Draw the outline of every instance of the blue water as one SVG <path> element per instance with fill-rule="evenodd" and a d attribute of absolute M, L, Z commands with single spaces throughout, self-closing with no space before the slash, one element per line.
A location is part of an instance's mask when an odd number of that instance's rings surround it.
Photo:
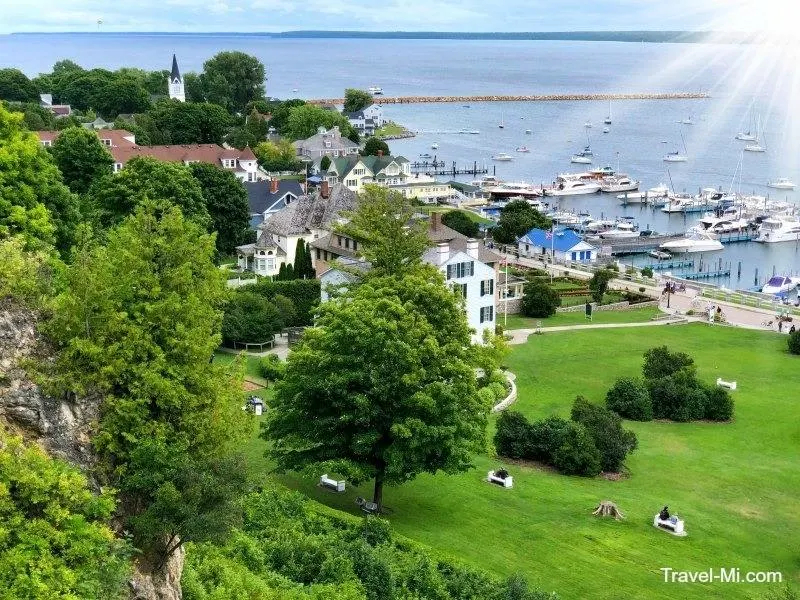
<path fill-rule="evenodd" d="M 601 132 L 610 105 L 603 101 L 471 104 L 391 105 L 384 110 L 388 117 L 420 132 L 416 138 L 390 143 L 393 152 L 414 160 L 423 152 L 460 165 L 486 164 L 503 179 L 548 184 L 560 172 L 581 170 L 568 159 L 589 142 L 595 154 L 594 166 L 610 164 L 641 180 L 643 189 L 663 182 L 682 192 L 712 186 L 795 201 L 800 193 L 767 189 L 766 182 L 783 175 L 800 184 L 800 127 L 791 108 L 799 103 L 792 86 L 798 61 L 781 50 L 750 46 L 551 41 L 280 39 L 239 35 L 120 35 L 0 35 L 0 67 L 14 66 L 32 75 L 49 70 L 58 59 L 69 58 L 86 67 L 168 69 L 174 51 L 184 72 L 202 70 L 202 63 L 222 49 L 240 50 L 258 56 L 267 67 L 267 95 L 281 97 L 340 97 L 344 88 L 380 85 L 387 95 L 564 94 L 571 93 L 704 91 L 712 97 L 700 100 L 614 101 L 611 107 L 613 122 L 607 135 Z M 703 261 L 730 263 L 734 278 L 718 281 L 726 286 L 748 288 L 771 274 L 800 271 L 800 251 L 794 243 L 764 245 L 749 243 L 728 245 L 724 251 L 706 256 Z M 643 207 L 621 207 L 613 196 L 596 195 L 561 200 L 562 208 L 588 211 L 597 217 L 633 215 L 641 226 L 664 232 L 681 231 L 694 224 L 695 215 L 671 217 Z M 734 140 L 736 132 L 749 127 L 749 116 L 756 112 L 762 117 L 766 154 L 742 153 L 744 143 Z M 685 147 L 690 159 L 687 163 L 663 163 L 664 153 Z M 492 163 L 491 156 L 501 152 L 515 156 L 511 163 Z M 480 130 L 480 135 L 435 133 L 463 128 Z M 521 144 L 532 149 L 527 155 L 513 152 Z M 691 117 L 694 125 L 680 125 L 678 121 Z M 741 260 L 742 277 L 735 277 Z"/>

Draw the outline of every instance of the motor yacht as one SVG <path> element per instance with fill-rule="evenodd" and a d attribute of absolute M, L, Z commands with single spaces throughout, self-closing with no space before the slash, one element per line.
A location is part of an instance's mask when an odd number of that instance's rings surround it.
<path fill-rule="evenodd" d="M 491 160 L 498 161 L 511 161 L 515 158 L 514 157 L 508 154 L 504 153 L 500 153 L 498 154 L 493 156 Z"/>
<path fill-rule="evenodd" d="M 525 132 L 525 134 L 530 134 L 532 133 L 531 129 L 526 129 Z"/>
<path fill-rule="evenodd" d="M 773 243 L 789 241 L 800 242 L 800 221 L 796 216 L 788 215 L 776 215 L 762 220 L 759 227 L 757 236 L 755 241 L 767 243 Z"/>
<path fill-rule="evenodd" d="M 435 142 L 431 144 L 431 149 L 438 149 L 439 147 L 438 143 Z"/>
<path fill-rule="evenodd" d="M 608 133 L 610 132 L 610 128 L 608 127 L 604 127 L 603 129 L 603 133 Z"/>
<path fill-rule="evenodd" d="M 599 237 L 603 239 L 623 239 L 639 237 L 640 234 L 637 228 L 633 223 L 623 221 L 616 223 L 616 226 L 611 229 L 606 230 L 599 233 Z"/>
<path fill-rule="evenodd" d="M 783 276 L 774 276 L 762 287 L 761 292 L 767 294 L 784 294 L 798 287 L 800 283 L 800 279 Z"/>
<path fill-rule="evenodd" d="M 776 189 L 789 190 L 794 190 L 796 186 L 792 181 L 787 178 L 781 177 L 776 180 L 767 184 L 767 188 L 768 187 Z"/>
<path fill-rule="evenodd" d="M 583 155 L 583 153 L 578 154 L 573 154 L 569 162 L 579 164 L 591 164 L 593 159 L 589 156 Z"/>
<path fill-rule="evenodd" d="M 627 176 L 619 176 L 615 177 L 604 177 L 600 184 L 601 192 L 612 193 L 638 190 L 640 182 Z"/>
<path fill-rule="evenodd" d="M 715 235 L 709 232 L 690 232 L 686 237 L 662 243 L 659 247 L 663 250 L 670 252 L 674 254 L 718 251 L 723 249 L 722 243 L 717 239 Z"/>
<path fill-rule="evenodd" d="M 581 218 L 577 215 L 573 213 L 565 211 L 556 211 L 547 215 L 553 222 L 564 225 L 578 225 L 582 222 Z"/>
<path fill-rule="evenodd" d="M 666 162 L 687 162 L 688 158 L 685 154 L 681 154 L 679 151 L 675 151 L 669 153 L 664 156 L 663 160 Z"/>
<path fill-rule="evenodd" d="M 529 150 L 526 146 L 520 146 L 515 149 L 516 152 L 526 153 L 530 152 L 530 148 Z"/>
<path fill-rule="evenodd" d="M 607 165 L 602 167 L 596 167 L 588 170 L 587 173 L 593 175 L 603 178 L 615 175 L 616 171 L 612 167 Z"/>
<path fill-rule="evenodd" d="M 374 95 L 382 95 L 383 91 L 381 87 L 377 86 L 370 86 L 368 89 L 369 92 Z"/>
<path fill-rule="evenodd" d="M 672 258 L 672 255 L 668 252 L 663 251 L 659 250 L 652 250 L 647 253 L 650 256 L 659 260 L 666 260 Z"/>
<path fill-rule="evenodd" d="M 567 178 L 559 176 L 554 187 L 544 190 L 545 195 L 550 196 L 557 196 L 580 195 L 597 193 L 600 189 L 600 185 L 594 182 L 578 179 Z"/>

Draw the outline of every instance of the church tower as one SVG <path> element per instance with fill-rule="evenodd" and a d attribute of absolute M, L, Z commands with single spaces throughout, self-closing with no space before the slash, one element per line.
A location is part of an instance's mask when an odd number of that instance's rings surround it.
<path fill-rule="evenodd" d="M 173 54 L 172 67 L 170 76 L 168 78 L 168 90 L 170 99 L 176 99 L 182 102 L 185 102 L 184 82 L 179 71 L 175 54 Z"/>

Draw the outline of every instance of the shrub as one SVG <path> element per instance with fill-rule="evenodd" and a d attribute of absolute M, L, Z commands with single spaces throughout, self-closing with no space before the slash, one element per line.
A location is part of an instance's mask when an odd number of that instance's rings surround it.
<path fill-rule="evenodd" d="M 542 420 L 535 422 L 530 426 L 529 455 L 531 459 L 551 464 L 553 463 L 554 453 L 562 444 L 568 428 L 570 424 L 568 420 L 556 416 L 552 416 Z"/>
<path fill-rule="evenodd" d="M 696 379 L 693 372 L 684 370 L 669 376 L 649 380 L 648 385 L 653 408 L 653 414 L 655 418 L 683 421 L 703 418 L 705 405 L 704 395 L 700 389 L 701 397 L 694 393 L 698 388 L 699 384 Z"/>
<path fill-rule="evenodd" d="M 271 354 L 262 358 L 259 362 L 259 369 L 262 377 L 270 381 L 278 381 L 282 379 L 284 375 L 286 366 L 284 361 L 282 361 L 277 355 Z"/>
<path fill-rule="evenodd" d="M 483 406 L 490 407 L 494 406 L 496 404 L 495 400 L 495 396 L 492 390 L 487 387 L 483 387 L 478 390 L 478 396 Z"/>
<path fill-rule="evenodd" d="M 248 289 L 232 292 L 223 316 L 222 331 L 223 342 L 228 345 L 234 342 L 251 343 L 265 342 L 273 338 L 274 333 L 280 330 L 281 322 L 277 308 L 272 303 L 262 296 L 253 292 Z"/>
<path fill-rule="evenodd" d="M 788 342 L 788 349 L 790 353 L 796 355 L 800 355 L 800 329 L 799 329 L 789 335 Z"/>
<path fill-rule="evenodd" d="M 620 471 L 627 455 L 637 447 L 637 439 L 633 432 L 623 429 L 621 420 L 618 415 L 604 407 L 592 404 L 579 395 L 574 402 L 571 414 L 572 419 L 584 426 L 592 438 L 595 446 L 600 454 L 601 469 L 608 472 L 616 472 Z"/>
<path fill-rule="evenodd" d="M 581 423 L 567 422 L 567 426 L 563 431 L 563 441 L 553 454 L 553 466 L 562 473 L 571 475 L 594 476 L 601 472 L 601 455 L 588 431 Z"/>
<path fill-rule="evenodd" d="M 708 385 L 704 387 L 706 399 L 704 414 L 705 419 L 716 421 L 727 421 L 732 418 L 734 410 L 734 403 L 728 391 L 721 387 L 714 385 Z"/>
<path fill-rule="evenodd" d="M 641 274 L 643 277 L 652 278 L 654 275 L 653 269 L 651 267 L 647 266 L 641 269 Z M 644 292 L 644 288 L 640 288 L 640 291 Z"/>
<path fill-rule="evenodd" d="M 496 401 L 500 401 L 506 398 L 508 394 L 508 391 L 503 383 L 493 382 L 486 387 L 491 390 Z"/>
<path fill-rule="evenodd" d="M 285 326 L 306 326 L 312 324 L 314 311 L 320 301 L 321 294 L 319 279 L 297 279 L 282 281 L 273 281 L 263 278 L 256 284 L 249 287 L 253 291 L 272 301 L 278 295 L 284 296 L 291 301 L 296 312 L 290 324 L 286 322 Z"/>
<path fill-rule="evenodd" d="M 278 311 L 281 321 L 284 326 L 291 326 L 291 323 L 295 322 L 297 314 L 294 304 L 291 299 L 281 294 L 276 294 L 273 299 L 273 301 Z"/>
<path fill-rule="evenodd" d="M 552 316 L 561 304 L 561 299 L 557 292 L 544 283 L 532 282 L 524 285 L 524 293 L 522 301 L 522 311 L 525 316 L 542 318 Z"/>
<path fill-rule="evenodd" d="M 501 456 L 511 458 L 531 458 L 530 453 L 531 425 L 523 415 L 516 411 L 506 410 L 501 413 L 497 420 L 494 442 L 497 453 Z"/>
<path fill-rule="evenodd" d="M 646 379 L 655 379 L 673 374 L 684 368 L 693 368 L 694 362 L 690 356 L 684 353 L 679 352 L 671 353 L 665 345 L 647 350 L 644 355 L 645 361 L 643 367 L 643 374 Z"/>
<path fill-rule="evenodd" d="M 608 283 L 613 279 L 614 273 L 608 267 L 595 272 L 589 283 L 589 288 L 591 296 L 594 302 L 601 304 L 605 293 L 608 287 Z"/>
<path fill-rule="evenodd" d="M 452 210 L 443 214 L 441 218 L 441 222 L 448 227 L 468 237 L 475 238 L 479 236 L 479 227 L 477 223 L 471 219 L 465 212 L 458 210 Z"/>
<path fill-rule="evenodd" d="M 621 378 L 615 382 L 606 395 L 606 406 L 624 418 L 639 421 L 650 421 L 653 417 L 653 408 L 648 389 L 644 381 L 637 378 Z"/>

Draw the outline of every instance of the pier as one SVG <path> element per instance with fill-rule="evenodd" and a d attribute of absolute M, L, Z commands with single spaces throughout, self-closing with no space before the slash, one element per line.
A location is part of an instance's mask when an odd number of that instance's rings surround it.
<path fill-rule="evenodd" d="M 455 161 L 453 161 L 451 167 L 447 167 L 445 161 L 434 160 L 413 161 L 410 166 L 412 173 L 425 173 L 432 176 L 479 175 L 484 175 L 489 173 L 489 168 L 485 165 L 481 166 L 475 161 L 472 166 L 458 167 Z M 496 175 L 496 168 L 493 164 L 492 173 Z"/>
<path fill-rule="evenodd" d="M 610 254 L 615 255 L 640 254 L 659 249 L 660 245 L 666 242 L 684 237 L 684 234 L 671 234 L 669 235 L 661 235 L 645 236 L 620 240 L 615 240 L 608 244 L 602 244 L 609 249 Z"/>
<path fill-rule="evenodd" d="M 710 94 L 698 92 L 677 92 L 673 93 L 616 93 L 604 94 L 600 93 L 527 95 L 504 95 L 424 96 L 388 96 L 378 95 L 373 97 L 373 102 L 377 104 L 408 104 L 433 103 L 510 102 L 571 101 L 639 100 L 669 100 L 702 99 L 709 98 Z M 333 105 L 344 104 L 344 98 L 307 100 L 309 104 L 326 105 Z"/>
<path fill-rule="evenodd" d="M 676 261 L 668 261 L 644 265 L 654 271 L 671 270 L 677 270 L 689 268 L 693 268 L 695 265 L 695 260 L 680 260 Z"/>
<path fill-rule="evenodd" d="M 726 277 L 730 276 L 731 272 L 730 268 L 725 268 L 725 269 L 710 271 L 700 271 L 692 273 L 687 273 L 682 275 L 681 278 L 689 280 L 708 279 L 722 277 Z"/>

